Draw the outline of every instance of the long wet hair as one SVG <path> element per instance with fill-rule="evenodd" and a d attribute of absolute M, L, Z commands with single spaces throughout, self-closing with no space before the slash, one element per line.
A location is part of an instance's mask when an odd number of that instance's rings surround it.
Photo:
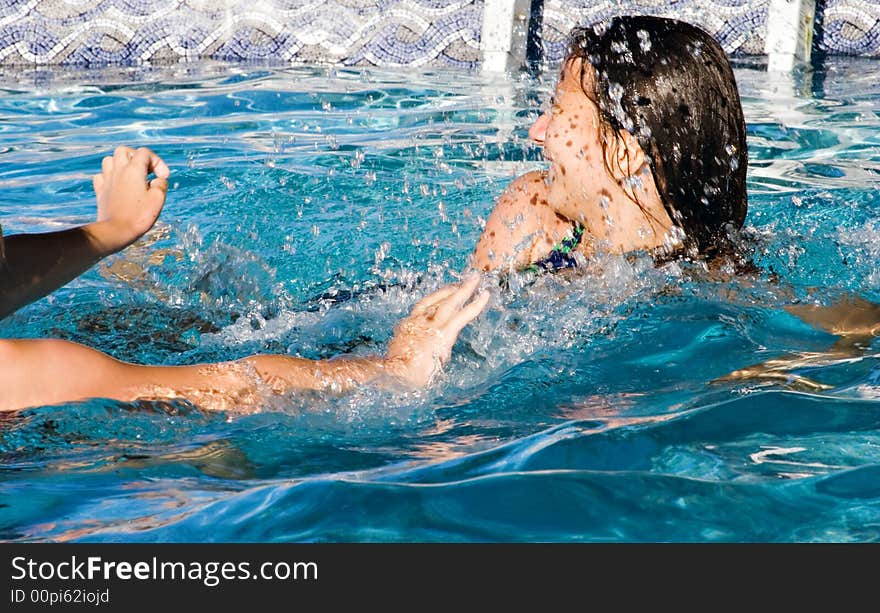
<path fill-rule="evenodd" d="M 599 108 L 600 121 L 604 128 L 625 129 L 636 137 L 646 156 L 663 204 L 673 223 L 684 231 L 686 248 L 706 257 L 728 251 L 730 234 L 742 227 L 747 211 L 746 179 L 747 159 L 745 121 L 733 72 L 723 49 L 710 35 L 695 26 L 676 20 L 647 16 L 623 16 L 592 26 L 575 28 L 570 35 L 570 50 L 565 62 L 582 59 L 581 84 L 585 84 L 583 71 L 595 69 L 594 90 L 584 92 Z"/>

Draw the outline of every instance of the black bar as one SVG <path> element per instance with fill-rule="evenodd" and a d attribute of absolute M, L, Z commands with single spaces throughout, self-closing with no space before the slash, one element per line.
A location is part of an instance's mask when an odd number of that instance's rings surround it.
<path fill-rule="evenodd" d="M 493 603 L 492 611 L 504 604 L 520 609 L 525 601 L 536 600 L 545 604 L 586 603 L 603 594 L 613 593 L 613 609 L 649 598 L 655 606 L 666 601 L 678 605 L 711 591 L 714 608 L 750 594 L 784 592 L 790 605 L 801 594 L 815 598 L 817 588 L 845 585 L 841 593 L 853 598 L 860 588 L 873 590 L 876 545 L 658 544 L 337 544 L 3 544 L 1 610 L 10 612 L 36 610 L 187 611 L 194 602 L 197 610 L 273 611 L 285 602 L 284 610 L 302 609 L 305 604 L 330 612 L 356 601 L 360 608 L 409 603 L 408 610 L 486 601 Z M 98 572 L 89 578 L 89 558 L 101 558 L 93 563 Z M 78 563 L 81 576 L 67 580 L 57 576 L 69 577 Z M 164 565 L 182 564 L 186 577 L 181 574 L 181 566 L 164 566 L 164 579 L 157 572 Z M 32 573 L 45 579 L 18 578 Z"/>

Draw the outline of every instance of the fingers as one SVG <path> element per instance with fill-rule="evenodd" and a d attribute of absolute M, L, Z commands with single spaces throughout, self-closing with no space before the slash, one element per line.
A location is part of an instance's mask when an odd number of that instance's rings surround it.
<path fill-rule="evenodd" d="M 158 178 L 167 179 L 170 175 L 170 171 L 166 163 L 155 153 L 146 147 L 141 147 L 133 155 L 132 161 L 144 166 L 147 173 L 153 172 Z"/>
<path fill-rule="evenodd" d="M 104 183 L 104 179 L 103 174 L 94 174 L 93 177 L 93 187 L 96 194 L 100 194 L 103 189 Z"/>
<path fill-rule="evenodd" d="M 171 174 L 167 165 L 158 155 L 148 148 L 142 147 L 136 150 L 125 146 L 120 146 L 115 149 L 113 156 L 105 157 L 102 162 L 102 171 L 104 175 L 108 175 L 116 169 L 130 168 L 132 172 L 143 175 L 144 180 L 151 173 L 155 174 L 157 178 L 149 183 L 149 187 L 161 192 L 163 200 L 168 188 L 167 180 Z M 93 178 L 96 193 L 104 183 L 104 179 Z"/>
<path fill-rule="evenodd" d="M 129 147 L 125 146 L 118 146 L 115 150 L 113 156 L 113 161 L 115 165 L 123 166 L 127 164 L 134 154 L 134 150 Z"/>
<path fill-rule="evenodd" d="M 452 315 L 460 310 L 465 303 L 473 294 L 480 282 L 480 275 L 477 273 L 473 273 L 460 283 L 456 289 L 444 300 L 437 305 L 437 316 L 442 322 L 450 319 Z"/>
<path fill-rule="evenodd" d="M 480 278 L 479 273 L 474 273 L 459 284 L 449 284 L 430 294 L 425 297 L 417 303 L 410 313 L 413 315 L 421 315 L 433 308 L 436 311 L 442 307 L 446 301 L 452 300 L 451 304 L 456 304 L 455 299 L 451 298 L 456 295 L 467 293 L 457 303 L 459 308 L 473 292 L 478 283 Z"/>
<path fill-rule="evenodd" d="M 412 310 L 412 315 L 419 315 L 423 313 L 440 302 L 448 298 L 448 297 L 459 289 L 458 285 L 451 284 L 445 286 L 434 292 L 428 295 L 418 302 Z"/>
<path fill-rule="evenodd" d="M 448 324 L 455 336 L 468 324 L 472 321 L 484 310 L 490 299 L 490 293 L 487 291 L 483 291 L 475 297 L 473 301 L 466 305 L 451 318 Z"/>
<path fill-rule="evenodd" d="M 160 194 L 161 201 L 163 202 L 167 194 L 168 187 L 168 183 L 166 179 L 158 177 L 149 182 L 149 190 L 150 194 Z"/>

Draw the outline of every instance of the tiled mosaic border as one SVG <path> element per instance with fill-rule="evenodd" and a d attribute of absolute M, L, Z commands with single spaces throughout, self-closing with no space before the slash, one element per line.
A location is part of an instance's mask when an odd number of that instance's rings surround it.
<path fill-rule="evenodd" d="M 769 5 L 769 0 L 750 1 L 746 0 L 544 0 L 541 37 L 544 60 L 549 63 L 559 62 L 565 55 L 568 32 L 576 25 L 589 25 L 617 15 L 637 14 L 672 17 L 694 23 L 713 35 L 729 54 L 763 54 Z"/>
<path fill-rule="evenodd" d="M 0 0 L 0 63 L 37 65 L 52 64 L 75 64 L 79 65 L 157 63 L 204 58 L 231 60 L 273 60 L 354 65 L 411 66 L 437 64 L 471 69 L 479 65 L 483 0 L 56 0 Z"/>
<path fill-rule="evenodd" d="M 819 3 L 818 18 L 821 35 L 820 45 L 823 51 L 832 54 L 841 54 L 880 57 L 880 0 L 828 0 Z"/>
<path fill-rule="evenodd" d="M 247 61 L 272 61 L 387 66 L 442 66 L 476 69 L 480 64 L 485 0 L 0 0 L 0 65 L 85 65 L 165 63 L 202 58 Z M 574 25 L 595 22 L 617 14 L 634 13 L 676 17 L 696 23 L 714 35 L 730 54 L 764 54 L 769 0 L 532 0 L 533 21 L 538 15 L 532 47 L 540 49 L 545 62 L 559 61 L 564 53 L 566 35 Z M 880 0 L 817 0 L 817 40 L 825 53 L 880 57 Z"/>

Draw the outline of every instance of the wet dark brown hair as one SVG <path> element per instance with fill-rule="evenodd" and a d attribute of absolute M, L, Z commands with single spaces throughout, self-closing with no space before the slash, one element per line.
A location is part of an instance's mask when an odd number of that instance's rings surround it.
<path fill-rule="evenodd" d="M 709 34 L 694 26 L 680 21 L 648 16 L 623 16 L 592 26 L 575 28 L 570 35 L 571 45 L 566 62 L 582 58 L 582 71 L 595 69 L 594 91 L 584 91 L 598 105 L 601 122 L 614 130 L 625 129 L 636 137 L 646 156 L 664 206 L 674 223 L 684 231 L 686 246 L 704 256 L 711 256 L 728 250 L 730 233 L 742 227 L 747 211 L 746 179 L 747 157 L 745 123 L 739 95 L 731 67 L 722 48 Z"/>

